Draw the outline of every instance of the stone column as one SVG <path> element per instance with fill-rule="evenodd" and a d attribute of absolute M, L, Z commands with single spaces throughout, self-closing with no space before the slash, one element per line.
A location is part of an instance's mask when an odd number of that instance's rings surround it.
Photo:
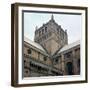
<path fill-rule="evenodd" d="M 73 62 L 73 74 L 76 75 L 77 73 L 77 69 L 78 71 L 77 66 L 77 60 L 75 56 L 75 49 L 74 51 L 73 49 L 72 54 L 73 58 L 72 56 Z"/>
<path fill-rule="evenodd" d="M 38 51 L 38 60 L 40 60 L 40 53 Z"/>
<path fill-rule="evenodd" d="M 48 69 L 48 75 L 52 75 L 51 69 L 52 71 L 53 67 L 53 62 L 50 62 L 52 63 Z M 51 60 L 53 61 L 52 58 L 51 56 Z"/>
<path fill-rule="evenodd" d="M 65 65 L 64 56 L 65 55 L 61 54 L 61 58 L 62 62 L 61 61 L 62 65 L 61 63 L 62 67 L 63 75 L 66 75 Z"/>
<path fill-rule="evenodd" d="M 52 67 L 49 67 L 48 70 L 48 75 L 50 75 L 51 77 L 52 73 L 51 74 Z"/>

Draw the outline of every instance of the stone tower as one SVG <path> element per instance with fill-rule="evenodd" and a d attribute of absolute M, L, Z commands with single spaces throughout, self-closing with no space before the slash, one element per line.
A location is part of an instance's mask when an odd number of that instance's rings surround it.
<path fill-rule="evenodd" d="M 50 55 L 53 55 L 58 49 L 63 47 L 64 45 L 68 44 L 68 37 L 66 29 L 65 32 L 61 27 L 61 26 L 56 23 L 54 19 L 54 16 L 52 15 L 50 20 L 45 24 L 44 24 L 39 28 L 36 27 L 34 41 L 40 44 L 47 50 Z"/>

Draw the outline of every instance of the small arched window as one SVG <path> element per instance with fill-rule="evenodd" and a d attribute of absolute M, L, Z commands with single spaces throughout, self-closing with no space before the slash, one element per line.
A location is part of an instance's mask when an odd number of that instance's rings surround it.
<path fill-rule="evenodd" d="M 31 54 L 33 52 L 31 51 L 33 50 L 29 49 L 27 50 L 28 54 Z"/>
<path fill-rule="evenodd" d="M 55 64 L 57 64 L 59 62 L 59 58 L 56 58 L 55 60 Z"/>
<path fill-rule="evenodd" d="M 47 59 L 46 55 L 45 57 L 44 55 L 44 61 L 48 60 Z"/>
<path fill-rule="evenodd" d="M 44 34 L 44 29 L 42 29 L 42 34 Z"/>
<path fill-rule="evenodd" d="M 45 27 L 45 34 L 47 31 L 47 27 Z"/>

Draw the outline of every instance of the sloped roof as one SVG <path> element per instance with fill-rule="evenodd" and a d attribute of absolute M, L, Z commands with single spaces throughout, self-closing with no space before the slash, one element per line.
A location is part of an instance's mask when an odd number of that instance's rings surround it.
<path fill-rule="evenodd" d="M 24 41 L 26 42 L 39 49 L 46 53 L 45 49 L 39 44 L 31 40 L 24 36 Z"/>
<path fill-rule="evenodd" d="M 68 45 L 66 45 L 59 50 L 58 53 L 60 53 L 72 48 L 78 45 L 80 45 L 80 40 L 77 41 Z"/>

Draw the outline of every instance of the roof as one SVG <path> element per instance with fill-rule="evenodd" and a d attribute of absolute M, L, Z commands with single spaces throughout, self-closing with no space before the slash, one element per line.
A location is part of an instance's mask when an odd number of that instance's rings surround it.
<path fill-rule="evenodd" d="M 47 26 L 48 24 L 52 22 L 57 26 L 61 27 L 61 25 L 58 25 L 54 19 L 54 15 L 52 13 L 51 18 L 51 19 L 45 23 L 40 27 L 35 30 L 40 30 L 40 29 L 44 27 L 42 26 Z"/>
<path fill-rule="evenodd" d="M 46 53 L 45 49 L 39 44 L 31 40 L 24 36 L 24 41 L 26 42 L 39 49 Z"/>
<path fill-rule="evenodd" d="M 77 41 L 68 45 L 66 45 L 59 50 L 58 53 L 60 53 L 72 48 L 78 45 L 80 45 L 80 40 Z"/>

